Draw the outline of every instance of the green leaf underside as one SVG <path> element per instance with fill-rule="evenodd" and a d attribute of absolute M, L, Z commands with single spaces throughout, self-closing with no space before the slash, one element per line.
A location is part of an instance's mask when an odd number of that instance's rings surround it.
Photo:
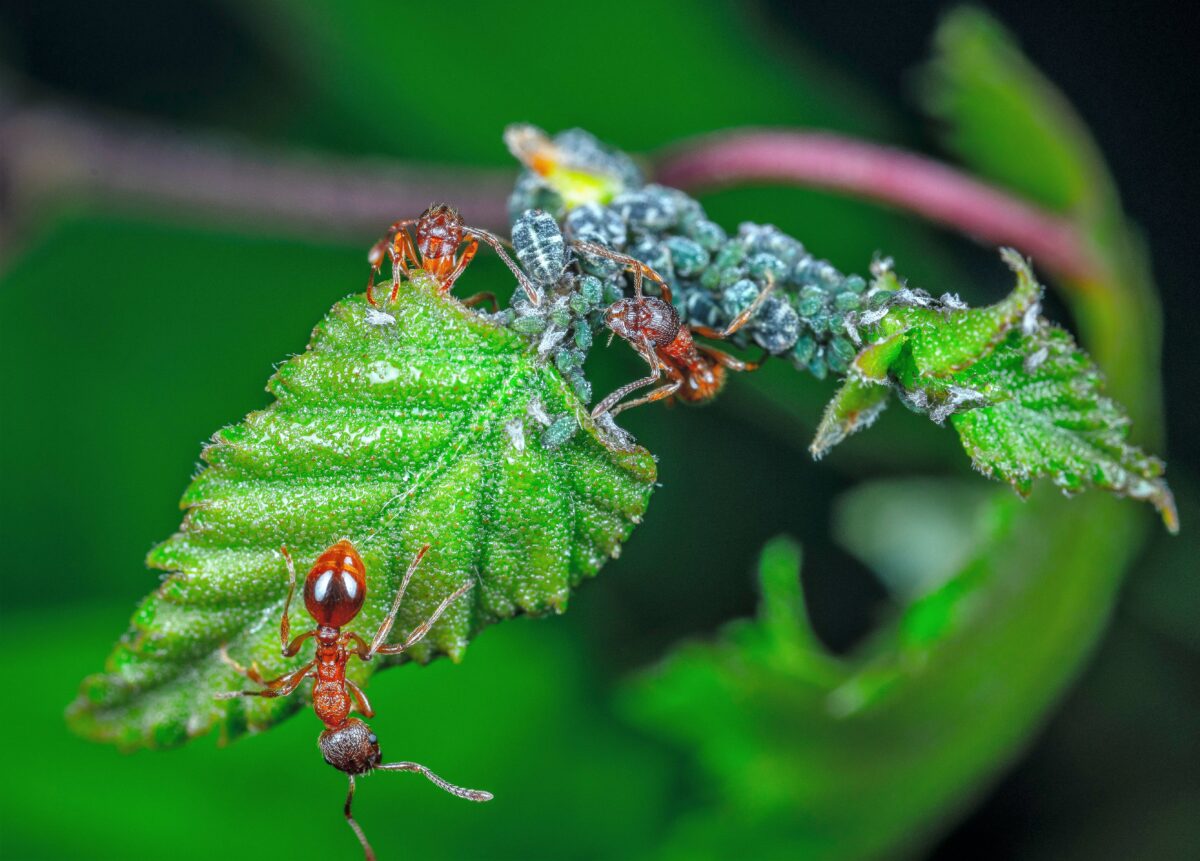
<path fill-rule="evenodd" d="M 175 745 L 220 725 L 223 738 L 264 729 L 306 703 L 305 685 L 289 698 L 214 701 L 213 693 L 252 686 L 218 659 L 222 643 L 243 664 L 256 661 L 269 678 L 309 660 L 311 648 L 292 659 L 280 658 L 278 633 L 287 575 L 279 547 L 287 544 L 301 579 L 322 550 L 344 536 L 354 541 L 368 568 L 368 597 L 361 613 L 347 628 L 370 638 L 386 614 L 407 564 L 424 543 L 433 545 L 411 583 L 390 641 L 398 642 L 459 585 L 474 579 L 475 587 L 449 610 L 410 655 L 423 663 L 442 653 L 458 660 L 472 637 L 491 622 L 518 614 L 564 611 L 571 590 L 615 555 L 645 511 L 657 473 L 653 457 L 642 448 L 616 452 L 604 444 L 586 410 L 554 369 L 537 363 L 522 339 L 467 310 L 418 272 L 382 319 L 359 294 L 337 304 L 315 330 L 307 351 L 281 366 L 269 385 L 276 403 L 217 433 L 202 455 L 208 464 L 191 483 L 181 503 L 187 512 L 179 532 L 150 552 L 147 564 L 172 573 L 140 607 L 107 662 L 107 672 L 87 678 L 68 715 L 77 732 L 128 747 Z M 584 431 L 551 450 L 539 441 L 547 418 L 573 414 Z M 348 673 L 360 684 L 386 661 L 352 661 Z M 293 603 L 292 632 L 305 631 L 311 622 L 300 601 Z"/>
<path fill-rule="evenodd" d="M 949 307 L 936 302 L 928 306 L 900 305 L 893 307 L 872 332 L 873 338 L 853 361 L 848 379 L 829 404 L 810 449 L 818 458 L 847 436 L 870 425 L 893 390 L 909 405 L 940 422 L 949 417 L 975 467 L 988 476 L 1007 481 L 1023 496 L 1029 493 L 1035 478 L 1047 477 L 1069 494 L 1093 487 L 1154 504 L 1170 531 L 1178 531 L 1178 520 L 1171 492 L 1163 479 L 1163 463 L 1126 442 L 1130 420 L 1122 407 L 1104 394 L 1104 376 L 1069 334 L 1038 316 L 1042 290 L 1023 258 L 1006 249 L 1003 257 L 1017 275 L 1017 286 L 1007 298 L 991 306 L 975 309 Z"/>

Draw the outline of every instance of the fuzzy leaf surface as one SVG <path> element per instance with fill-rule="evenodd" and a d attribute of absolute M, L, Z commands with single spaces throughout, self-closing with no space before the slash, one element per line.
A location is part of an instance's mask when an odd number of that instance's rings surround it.
<path fill-rule="evenodd" d="M 287 581 L 280 545 L 289 547 L 301 579 L 323 549 L 344 536 L 353 540 L 368 567 L 367 603 L 349 627 L 369 639 L 385 616 L 409 560 L 424 543 L 433 545 L 408 590 L 391 642 L 398 642 L 458 586 L 474 579 L 474 588 L 448 611 L 411 655 L 422 662 L 444 653 L 457 661 L 480 628 L 518 613 L 562 612 L 574 587 L 597 572 L 641 519 L 656 477 L 655 459 L 643 449 L 612 451 L 557 371 L 535 361 L 523 341 L 438 293 L 433 282 L 418 274 L 383 315 L 358 295 L 337 303 L 315 330 L 307 351 L 282 365 L 268 386 L 276 402 L 217 433 L 202 453 L 206 464 L 182 497 L 186 514 L 179 532 L 150 552 L 147 563 L 171 574 L 140 606 L 102 673 L 86 679 L 68 715 L 77 732 L 127 747 L 176 745 L 219 726 L 224 738 L 264 729 L 304 704 L 307 685 L 288 698 L 215 701 L 212 694 L 248 684 L 218 658 L 222 643 L 243 665 L 255 660 L 269 678 L 305 662 L 310 649 L 291 659 L 280 658 L 278 632 Z M 549 418 L 574 415 L 583 430 L 555 449 L 543 446 L 539 436 Z M 351 662 L 348 674 L 361 685 L 385 661 Z M 293 604 L 293 631 L 305 630 L 309 621 L 302 602 Z"/>
<path fill-rule="evenodd" d="M 1130 421 L 1124 407 L 1105 395 L 1103 374 L 1072 337 L 1040 316 L 1042 289 L 1025 260 L 1009 249 L 1002 254 L 1018 278 L 1011 295 L 990 306 L 972 310 L 944 296 L 941 301 L 906 289 L 896 293 L 897 304 L 879 321 L 869 341 L 853 362 L 847 379 L 828 407 L 810 451 L 818 458 L 848 435 L 868 426 L 883 407 L 890 388 L 904 403 L 941 424 L 949 417 L 975 467 L 988 476 L 1009 482 L 1021 495 L 1028 495 L 1036 478 L 1047 477 L 1070 494 L 1094 487 L 1154 504 L 1170 531 L 1178 531 L 1178 520 L 1172 495 L 1163 478 L 1163 463 L 1127 442 Z"/>

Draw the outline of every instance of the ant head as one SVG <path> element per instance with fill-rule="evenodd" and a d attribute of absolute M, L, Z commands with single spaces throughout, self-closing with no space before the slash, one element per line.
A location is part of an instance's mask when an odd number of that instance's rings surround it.
<path fill-rule="evenodd" d="M 353 545 L 347 540 L 342 540 L 321 554 L 307 576 L 304 587 L 304 599 L 307 610 L 319 626 L 340 628 L 354 618 L 362 607 L 366 592 L 366 576 L 364 563 Z"/>
<path fill-rule="evenodd" d="M 453 254 L 462 240 L 463 232 L 463 220 L 457 210 L 446 204 L 440 203 L 432 205 L 424 211 L 419 220 L 416 229 L 417 245 L 423 257 L 437 259 Z"/>
<path fill-rule="evenodd" d="M 644 296 L 640 298 L 627 298 L 616 301 L 605 311 L 605 323 L 610 330 L 624 339 L 635 342 L 647 341 L 656 347 L 668 344 L 674 339 L 681 326 L 680 318 L 672 305 L 656 297 Z"/>
<path fill-rule="evenodd" d="M 381 763 L 381 755 L 377 737 L 366 723 L 356 718 L 350 718 L 341 725 L 333 729 L 324 730 L 319 738 L 319 746 L 326 762 L 341 771 L 350 775 L 366 774 Z"/>

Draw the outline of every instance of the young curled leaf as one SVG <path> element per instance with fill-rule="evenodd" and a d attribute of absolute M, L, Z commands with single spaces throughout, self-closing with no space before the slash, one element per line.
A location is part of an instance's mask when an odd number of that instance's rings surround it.
<path fill-rule="evenodd" d="M 397 643 L 455 589 L 472 580 L 475 587 L 451 607 L 411 655 L 422 662 L 444 653 L 457 661 L 480 628 L 518 613 L 562 612 L 572 589 L 615 554 L 645 510 L 656 475 L 655 459 L 643 449 L 612 451 L 563 377 L 530 354 L 523 340 L 440 295 L 436 284 L 419 274 L 401 286 L 397 302 L 381 311 L 355 295 L 337 304 L 316 329 L 307 351 L 281 366 L 269 385 L 276 403 L 217 433 L 202 455 L 207 464 L 183 496 L 185 517 L 179 532 L 149 553 L 148 563 L 171 574 L 143 603 L 108 660 L 106 672 L 87 678 L 68 715 L 76 732 L 127 747 L 175 745 L 219 725 L 224 738 L 266 728 L 303 704 L 304 698 L 214 700 L 214 693 L 240 688 L 245 681 L 219 659 L 223 645 L 241 664 L 257 663 L 266 677 L 281 675 L 305 660 L 280 658 L 279 622 L 288 582 L 280 545 L 288 546 L 301 576 L 325 547 L 346 536 L 356 544 L 367 566 L 367 599 L 352 628 L 370 637 L 386 614 L 408 562 L 424 543 L 433 545 L 411 584 L 391 639 Z M 580 430 L 552 447 L 542 442 L 546 414 L 570 415 Z M 383 661 L 351 662 L 351 677 L 361 684 Z M 302 606 L 293 605 L 293 630 L 308 621 Z"/>
<path fill-rule="evenodd" d="M 984 473 L 1009 482 L 1024 496 L 1035 478 L 1047 476 L 1068 493 L 1093 487 L 1153 503 L 1172 533 L 1179 527 L 1172 495 L 1163 478 L 1163 463 L 1126 442 L 1130 420 L 1121 406 L 1103 394 L 1103 374 L 1066 332 L 1040 317 L 1042 289 L 1025 260 L 1009 248 L 1001 254 L 1017 275 L 1018 285 L 1008 297 L 986 308 L 969 309 L 952 297 L 936 299 L 918 291 L 896 290 L 886 315 L 877 321 L 873 337 L 851 364 L 847 379 L 828 407 L 810 450 L 818 458 L 847 436 L 872 424 L 893 389 L 904 403 L 940 424 L 950 418 L 975 466 Z"/>

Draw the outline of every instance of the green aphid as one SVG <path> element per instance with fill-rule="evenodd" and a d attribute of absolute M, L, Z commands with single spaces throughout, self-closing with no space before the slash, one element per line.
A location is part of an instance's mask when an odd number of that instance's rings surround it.
<path fill-rule="evenodd" d="M 700 219 L 688 225 L 687 235 L 708 252 L 717 252 L 727 241 L 728 237 L 726 231 L 718 224 L 706 219 Z"/>
<path fill-rule="evenodd" d="M 815 355 L 818 347 L 817 341 L 811 334 L 805 333 L 800 336 L 792 351 L 793 361 L 801 368 L 806 367 Z"/>
<path fill-rule="evenodd" d="M 859 294 L 848 291 L 840 293 L 835 296 L 833 305 L 836 310 L 843 312 L 858 310 L 862 305 L 862 300 Z"/>
<path fill-rule="evenodd" d="M 829 369 L 839 374 L 846 373 L 857 352 L 853 344 L 847 337 L 836 337 L 829 343 L 826 352 L 826 358 Z"/>
<path fill-rule="evenodd" d="M 824 348 L 819 346 L 817 350 L 807 365 L 808 369 L 813 376 L 820 380 L 825 379 L 828 373 L 828 368 Z"/>
<path fill-rule="evenodd" d="M 715 291 L 719 286 L 721 278 L 721 272 L 714 266 L 710 266 L 700 275 L 700 286 L 706 290 L 710 291 Z"/>
<path fill-rule="evenodd" d="M 589 403 L 592 397 L 592 387 L 590 383 L 583 375 L 581 370 L 577 369 L 567 377 L 567 378 L 579 400 L 584 403 Z"/>
<path fill-rule="evenodd" d="M 567 443 L 575 434 L 579 428 L 578 420 L 571 414 L 565 414 L 553 421 L 543 432 L 540 437 L 540 442 L 545 449 L 555 449 Z"/>
<path fill-rule="evenodd" d="M 729 268 L 738 266 L 744 262 L 746 254 L 744 248 L 739 244 L 735 242 L 731 242 L 724 245 L 714 258 L 712 265 L 719 270 L 724 270 Z"/>
<path fill-rule="evenodd" d="M 860 294 L 864 292 L 866 288 L 866 282 L 860 275 L 850 275 L 842 282 L 842 289 L 853 293 Z"/>
<path fill-rule="evenodd" d="M 572 321 L 570 309 L 564 306 L 560 306 L 552 309 L 548 315 L 551 322 L 560 327 L 565 328 L 569 326 Z"/>
<path fill-rule="evenodd" d="M 804 318 L 813 318 L 824 311 L 826 299 L 826 295 L 822 289 L 812 285 L 804 287 L 800 292 L 797 307 L 798 313 Z"/>
<path fill-rule="evenodd" d="M 761 252 L 750 257 L 748 270 L 751 277 L 760 282 L 765 283 L 770 277 L 779 282 L 788 274 L 789 267 L 777 257 L 769 253 Z"/>
<path fill-rule="evenodd" d="M 568 305 L 572 313 L 580 317 L 585 316 L 594 307 L 594 303 L 590 303 L 587 298 L 580 293 L 573 293 L 568 300 Z"/>
<path fill-rule="evenodd" d="M 676 274 L 683 277 L 690 277 L 701 273 L 709 264 L 709 253 L 695 241 L 681 236 L 669 236 L 664 243 L 670 253 Z"/>
<path fill-rule="evenodd" d="M 521 316 L 512 321 L 511 328 L 520 334 L 531 335 L 542 332 L 546 326 L 546 322 L 542 317 L 533 315 Z"/>
<path fill-rule="evenodd" d="M 583 296 L 591 308 L 598 306 L 604 299 L 604 284 L 596 277 L 589 275 L 585 275 L 580 278 L 578 282 L 579 295 Z"/>
<path fill-rule="evenodd" d="M 576 323 L 573 332 L 573 338 L 577 348 L 585 354 L 589 351 L 593 343 L 593 334 L 590 326 L 585 323 L 581 324 Z"/>
<path fill-rule="evenodd" d="M 555 363 L 560 372 L 566 376 L 578 371 L 582 363 L 583 356 L 572 350 L 559 350 L 555 356 Z"/>
<path fill-rule="evenodd" d="M 746 279 L 749 273 L 747 267 L 743 265 L 738 265 L 726 268 L 720 271 L 720 277 L 717 285 L 718 289 L 726 289 L 741 281 Z"/>

